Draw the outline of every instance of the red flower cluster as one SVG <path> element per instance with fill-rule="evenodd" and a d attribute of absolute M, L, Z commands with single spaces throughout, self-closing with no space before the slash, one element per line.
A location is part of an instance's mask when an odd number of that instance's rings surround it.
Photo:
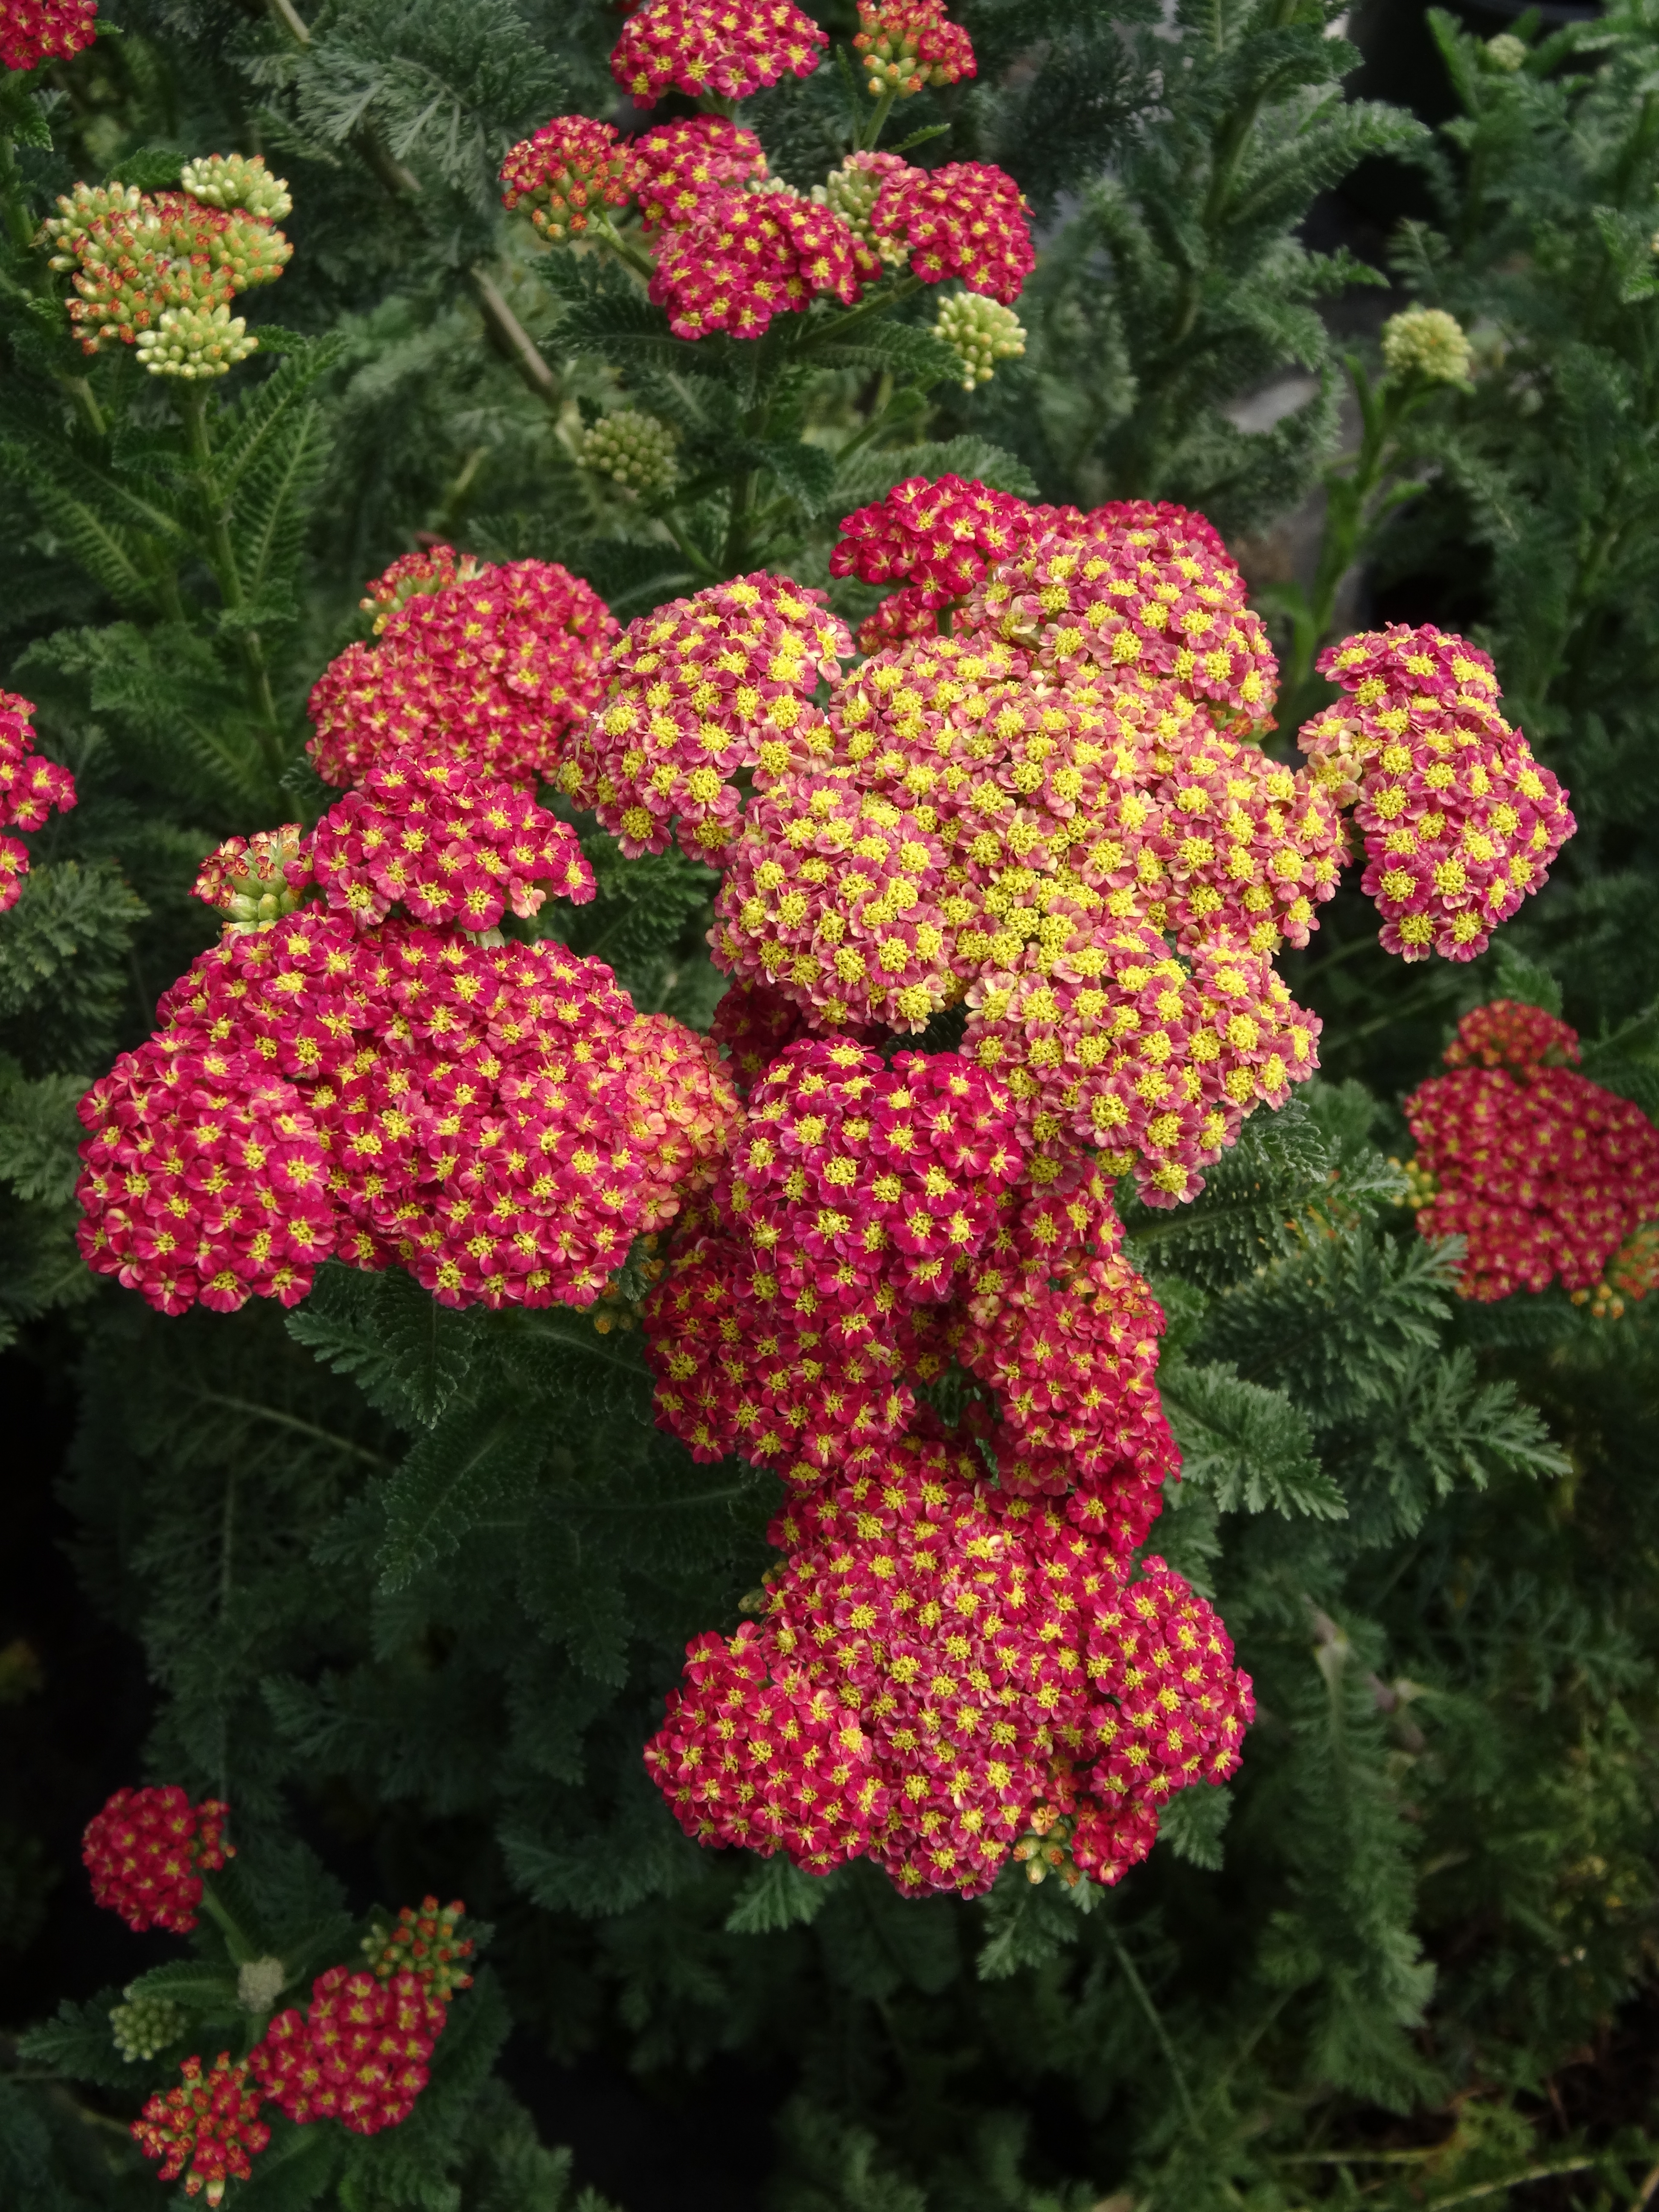
<path fill-rule="evenodd" d="M 369 2135 L 406 2120 L 429 2077 L 429 2060 L 446 2020 L 446 2006 L 433 1981 L 405 1968 L 382 1978 L 373 1971 L 332 1966 L 313 1982 L 312 2001 L 304 2016 L 295 2008 L 276 2015 L 248 2062 L 265 2095 L 295 2123 L 336 2118 L 353 2134 Z"/>
<path fill-rule="evenodd" d="M 927 285 L 960 277 L 970 291 L 984 294 L 1012 307 L 1036 262 L 1026 219 L 1028 206 L 1013 179 L 995 165 L 962 161 L 930 171 L 911 168 L 888 179 L 876 199 L 869 221 L 873 235 L 902 244 L 912 272 Z"/>
<path fill-rule="evenodd" d="M 180 2086 L 150 2097 L 130 2130 L 146 2159 L 161 2161 L 159 2179 L 170 2183 L 183 2175 L 186 2197 L 204 2194 L 210 2207 L 222 2204 L 228 2180 L 251 2179 L 250 2153 L 260 2152 L 270 2141 L 270 2128 L 257 2118 L 262 2100 L 259 2091 L 250 2085 L 248 2061 L 231 2066 L 228 2052 L 221 2052 L 205 2078 L 198 2056 L 182 2061 Z"/>
<path fill-rule="evenodd" d="M 402 1907 L 396 1923 L 380 1929 L 362 1943 L 370 1971 L 382 1981 L 410 1973 L 446 2004 L 457 1990 L 471 1986 L 472 1978 L 462 1963 L 474 1954 L 474 1943 L 457 1932 L 465 1910 L 460 1899 L 441 1907 L 435 1896 L 427 1895 L 419 1909 Z"/>
<path fill-rule="evenodd" d="M 908 1438 L 888 1447 L 849 1451 L 839 1474 L 793 1501 L 770 1533 L 787 1557 L 770 1576 L 766 1617 L 728 1641 L 709 1635 L 690 1645 L 684 1681 L 646 1759 L 681 1825 L 696 1839 L 786 1854 L 815 1874 L 860 1855 L 875 1858 L 902 1893 L 983 1893 L 1036 1819 L 1063 1814 L 1076 1868 L 1110 1883 L 1151 1848 L 1159 1810 L 1176 1789 L 1232 1772 L 1252 1696 L 1215 1614 L 1158 1560 L 1147 1560 L 1136 1583 L 1066 1507 L 1005 1496 L 978 1480 L 973 1456 Z"/>
<path fill-rule="evenodd" d="M 976 74 L 975 58 L 968 33 L 945 17 L 944 0 L 858 0 L 860 27 L 852 43 L 861 57 L 872 96 L 890 93 L 902 97 L 920 93 L 926 86 L 945 86 Z"/>
<path fill-rule="evenodd" d="M 15 828 L 31 832 L 43 826 L 50 811 L 69 811 L 77 803 L 74 778 L 69 770 L 43 757 L 32 757 L 36 734 L 32 726 L 33 703 L 21 696 L 0 690 L 0 830 Z M 16 838 L 0 835 L 0 914 L 9 909 L 21 896 L 21 880 L 30 866 L 27 848 Z"/>
<path fill-rule="evenodd" d="M 769 163 L 760 141 L 752 132 L 720 116 L 702 115 L 653 126 L 630 143 L 630 181 L 645 228 L 677 227 L 692 221 L 703 200 L 727 188 L 739 187 L 765 177 Z"/>
<path fill-rule="evenodd" d="M 873 583 L 901 583 L 905 588 L 891 596 L 860 633 L 866 651 L 878 651 L 882 644 L 937 630 L 933 611 L 962 599 L 1027 538 L 1030 510 L 1024 501 L 948 474 L 937 480 L 913 477 L 897 485 L 880 501 L 842 518 L 840 540 L 830 555 L 830 574 Z"/>
<path fill-rule="evenodd" d="M 1437 629 L 1396 626 L 1350 640 L 1321 655 L 1317 667 L 1352 695 L 1304 725 L 1298 743 L 1312 757 L 1315 775 L 1346 801 L 1354 793 L 1368 860 L 1362 887 L 1383 914 L 1382 946 L 1412 961 L 1431 954 L 1467 961 L 1486 949 L 1491 931 L 1546 881 L 1548 866 L 1575 827 L 1562 787 L 1497 710 L 1498 690 L 1489 656 Z"/>
<path fill-rule="evenodd" d="M 781 187 L 763 192 L 722 189 L 700 199 L 682 222 L 664 233 L 649 288 L 650 299 L 665 308 L 675 335 L 692 341 L 721 331 L 740 338 L 757 338 L 778 313 L 803 312 L 819 294 L 830 293 L 849 307 L 860 297 L 863 284 L 880 275 L 879 261 L 834 210 Z"/>
<path fill-rule="evenodd" d="M 202 1871 L 219 1869 L 234 1852 L 222 1836 L 228 1807 L 213 1798 L 192 1806 L 182 1788 L 172 1786 L 117 1790 L 86 1827 L 82 1856 L 89 1871 L 94 1902 L 117 1912 L 136 1933 L 159 1927 L 180 1935 L 193 1929 L 203 1892 Z"/>
<path fill-rule="evenodd" d="M 787 72 L 803 78 L 815 70 L 829 35 L 789 0 L 647 0 L 627 21 L 611 56 L 611 73 L 619 85 L 641 106 L 653 105 L 672 86 L 696 98 L 708 93 L 738 100 L 775 82 Z"/>
<path fill-rule="evenodd" d="M 487 782 L 451 762 L 395 760 L 374 768 L 322 821 L 313 836 L 309 859 L 295 864 L 319 884 L 330 905 L 364 926 L 380 921 L 397 902 L 418 921 L 480 932 L 494 927 L 508 905 L 523 920 L 539 912 L 550 883 L 573 902 L 585 903 L 595 896 L 595 880 L 573 830 L 505 782 Z"/>
<path fill-rule="evenodd" d="M 502 203 L 510 211 L 524 206 L 533 226 L 545 237 L 561 241 L 587 231 L 596 210 L 625 205 L 631 195 L 630 152 L 612 125 L 580 115 L 557 116 L 509 150 L 500 172 Z"/>
<path fill-rule="evenodd" d="M 232 836 L 204 860 L 192 887 L 192 895 L 226 915 L 227 929 L 259 928 L 295 910 L 314 882 L 307 842 L 297 824 L 289 823 L 275 830 L 257 832 L 248 839 Z"/>
<path fill-rule="evenodd" d="M 69 58 L 91 44 L 96 36 L 97 0 L 7 0 L 0 15 L 0 64 L 10 70 L 28 70 L 52 58 Z"/>
<path fill-rule="evenodd" d="M 265 210 L 290 206 L 284 186 L 266 174 L 262 160 L 212 158 L 191 166 L 202 188 L 227 204 L 217 204 L 189 189 L 145 196 L 132 187 L 76 185 L 44 226 L 56 270 L 71 272 L 74 294 L 67 310 L 88 355 L 116 343 L 136 344 L 139 333 L 157 328 L 164 311 L 192 310 L 207 314 L 228 307 L 239 292 L 276 279 L 292 255 L 292 246 Z M 237 203 L 244 194 L 262 203 L 258 210 Z"/>
<path fill-rule="evenodd" d="M 1492 1050 L 1577 1054 L 1577 1034 L 1552 1018 L 1500 1003 L 1465 1018 L 1458 1037 L 1464 1064 L 1424 1083 L 1405 1103 L 1406 1118 L 1419 1149 L 1414 1169 L 1436 1187 L 1416 1218 L 1425 1237 L 1462 1236 L 1468 1245 L 1460 1289 L 1465 1297 L 1491 1302 L 1524 1289 L 1539 1292 L 1557 1278 L 1572 1293 L 1591 1292 L 1634 1231 L 1659 1218 L 1659 1132 L 1639 1109 L 1566 1066 L 1534 1058 L 1520 1066 L 1489 1060 Z M 1627 1271 L 1634 1282 L 1642 1272 L 1635 1261 Z"/>
<path fill-rule="evenodd" d="M 380 575 L 370 581 L 359 605 L 362 611 L 374 615 L 374 629 L 376 635 L 382 635 L 392 615 L 418 593 L 440 592 L 458 581 L 471 582 L 479 574 L 482 564 L 471 555 L 457 556 L 453 548 L 441 542 L 396 558 Z"/>
<path fill-rule="evenodd" d="M 370 593 L 380 601 L 416 586 L 379 624 L 379 645 L 353 644 L 330 665 L 312 691 L 309 711 L 316 732 L 307 748 L 320 775 L 337 787 L 349 787 L 396 755 L 438 757 L 524 787 L 554 775 L 566 733 L 599 696 L 605 653 L 619 630 L 599 595 L 560 565 L 532 561 L 480 568 L 463 560 L 450 583 L 443 580 L 453 550 L 446 545 L 395 563 Z"/>
<path fill-rule="evenodd" d="M 299 1091 L 254 1051 L 226 1048 L 198 1033 L 170 1031 L 121 1056 L 80 1103 L 80 1118 L 90 1134 L 82 1148 L 80 1244 L 83 1257 L 96 1272 L 114 1274 L 163 1312 L 179 1313 L 198 1301 L 221 1311 L 234 1311 L 255 1294 L 293 1305 L 312 1288 L 315 1269 L 335 1246 L 337 1230 L 322 1139 Z"/>
<path fill-rule="evenodd" d="M 1564 1021 L 1539 1007 L 1502 999 L 1474 1009 L 1460 1021 L 1455 1036 L 1442 1055 L 1447 1067 L 1504 1068 L 1524 1082 L 1546 1066 L 1577 1063 L 1581 1058 L 1577 1032 Z"/>
<path fill-rule="evenodd" d="M 584 727 L 558 777 L 560 787 L 579 806 L 592 807 L 629 857 L 665 849 L 676 829 L 682 848 L 693 859 L 715 859 L 734 838 L 739 812 L 734 775 L 761 764 L 771 750 L 786 751 L 799 731 L 819 719 L 809 699 L 821 678 L 836 673 L 853 647 L 845 626 L 824 611 L 826 594 L 758 572 L 669 603 L 632 623 L 611 657 L 611 682 L 605 700 Z"/>

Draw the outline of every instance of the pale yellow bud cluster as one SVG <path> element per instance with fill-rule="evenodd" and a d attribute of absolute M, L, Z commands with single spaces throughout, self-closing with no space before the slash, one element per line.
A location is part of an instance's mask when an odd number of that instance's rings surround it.
<path fill-rule="evenodd" d="M 248 332 L 244 318 L 230 316 L 228 307 L 221 306 L 210 311 L 188 307 L 163 311 L 156 328 L 138 332 L 136 342 L 139 357 L 146 369 L 154 375 L 201 380 L 222 375 L 258 350 L 258 337 Z"/>
<path fill-rule="evenodd" d="M 981 295 L 968 292 L 942 301 L 935 325 L 938 336 L 957 355 L 963 368 L 963 389 L 969 392 L 993 378 L 997 362 L 1024 356 L 1026 332 L 1014 310 Z"/>
<path fill-rule="evenodd" d="M 1382 331 L 1382 349 L 1384 366 L 1392 375 L 1417 375 L 1429 381 L 1458 384 L 1468 382 L 1473 356 L 1469 339 L 1456 319 L 1441 309 L 1413 308 L 1389 319 Z"/>
<path fill-rule="evenodd" d="M 675 480 L 674 434 L 669 425 L 647 414 L 627 409 L 602 418 L 589 428 L 582 442 L 581 457 L 585 467 L 637 493 L 666 490 Z"/>

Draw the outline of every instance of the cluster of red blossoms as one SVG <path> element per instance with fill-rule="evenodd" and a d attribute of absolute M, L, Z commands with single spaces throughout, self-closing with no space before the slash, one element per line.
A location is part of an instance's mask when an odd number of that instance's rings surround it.
<path fill-rule="evenodd" d="M 136 1933 L 155 1927 L 182 1934 L 193 1929 L 203 1892 L 202 1873 L 221 1868 L 234 1852 L 222 1834 L 228 1807 L 211 1798 L 192 1806 L 182 1788 L 167 1787 L 118 1790 L 84 1831 L 82 1857 L 90 1875 L 94 1902 L 117 1912 Z"/>
<path fill-rule="evenodd" d="M 1122 1559 L 1081 1524 L 1075 1501 L 1037 1503 L 989 1486 L 973 1453 L 908 1439 L 848 1453 L 837 1472 L 790 1503 L 770 1534 L 787 1559 L 769 1577 L 764 1617 L 728 1640 L 708 1635 L 690 1646 L 685 1679 L 646 1759 L 683 1827 L 696 1840 L 785 1853 L 809 1872 L 823 1873 L 856 1855 L 873 1858 L 906 1895 L 942 1889 L 981 1894 L 1029 1834 L 1063 1842 L 1067 1874 L 1112 1883 L 1151 1849 L 1160 1810 L 1177 1789 L 1231 1774 L 1254 1701 L 1216 1614 L 1158 1559 L 1146 1559 L 1132 1581 Z"/>
<path fill-rule="evenodd" d="M 1406 1118 L 1419 1147 L 1414 1179 L 1431 1194 L 1417 1212 L 1418 1227 L 1425 1237 L 1463 1237 L 1467 1249 L 1460 1289 L 1466 1297 L 1491 1302 L 1522 1290 L 1540 1291 L 1556 1279 L 1577 1298 L 1605 1297 L 1608 1271 L 1619 1273 L 1619 1288 L 1639 1298 L 1651 1284 L 1638 1232 L 1659 1218 L 1659 1132 L 1638 1107 L 1598 1086 L 1565 1063 L 1579 1058 L 1577 1033 L 1542 1011 L 1501 1000 L 1467 1015 L 1445 1056 L 1452 1073 L 1427 1079 L 1406 1103 Z"/>
<path fill-rule="evenodd" d="M 353 2133 L 369 2135 L 406 2120 L 429 2077 L 429 2060 L 446 2020 L 446 2004 L 431 1983 L 407 1968 L 383 1978 L 371 1971 L 336 1965 L 316 1978 L 307 2012 L 290 2008 L 273 2019 L 263 2041 L 253 2051 L 247 2063 L 264 2095 L 297 2124 L 336 2118 Z"/>
<path fill-rule="evenodd" d="M 33 756 L 36 736 L 30 720 L 35 708 L 27 699 L 0 690 L 0 832 L 11 828 L 30 832 L 42 827 L 52 811 L 68 811 L 77 803 L 74 779 L 69 770 L 46 758 Z M 0 914 L 17 902 L 29 865 L 28 849 L 16 838 L 0 834 Z"/>
<path fill-rule="evenodd" d="M 1431 954 L 1468 961 L 1486 948 L 1491 928 L 1508 918 L 1543 881 L 1551 862 L 1576 827 L 1559 783 L 1497 709 L 1498 689 L 1490 658 L 1462 640 L 1428 627 L 1397 626 L 1351 639 L 1322 655 L 1316 665 L 1350 694 L 1304 726 L 1298 742 L 1311 757 L 1317 781 L 1354 808 L 1368 861 L 1362 886 L 1384 915 L 1383 945 L 1411 961 Z"/>
<path fill-rule="evenodd" d="M 393 564 L 370 594 L 382 608 L 376 645 L 353 644 L 330 665 L 312 691 L 309 711 L 315 732 L 308 750 L 320 775 L 345 789 L 395 756 L 441 759 L 522 787 L 551 776 L 561 754 L 561 740 L 599 696 L 605 654 L 619 633 L 608 609 L 591 587 L 556 563 L 525 561 L 497 567 L 457 561 L 451 548 L 441 546 Z"/>
<path fill-rule="evenodd" d="M 69 58 L 94 42 L 97 29 L 97 0 L 7 0 L 0 13 L 0 64 L 10 70 L 29 70 L 52 58 Z"/>
<path fill-rule="evenodd" d="M 131 2130 L 144 2157 L 161 2162 L 158 2179 L 167 2183 L 183 2177 L 185 2197 L 205 2195 L 207 2204 L 216 2208 L 222 2203 L 228 2180 L 252 2179 L 250 2155 L 265 2148 L 271 2131 L 258 2117 L 262 2100 L 259 2090 L 250 2083 L 248 2061 L 232 2066 L 228 2052 L 222 2051 L 205 2077 L 198 2055 L 182 2061 L 180 2085 L 149 2098 Z"/>
<path fill-rule="evenodd" d="M 647 0 L 631 15 L 611 55 L 611 72 L 618 84 L 641 106 L 652 106 L 672 88 L 696 98 L 709 94 L 738 100 L 777 82 L 786 72 L 802 78 L 815 70 L 829 35 L 789 0 Z"/>
<path fill-rule="evenodd" d="M 928 87 L 951 84 L 976 73 L 975 60 L 968 33 L 945 18 L 943 0 L 860 0 L 860 30 L 852 42 L 861 58 L 870 94 L 908 97 Z"/>

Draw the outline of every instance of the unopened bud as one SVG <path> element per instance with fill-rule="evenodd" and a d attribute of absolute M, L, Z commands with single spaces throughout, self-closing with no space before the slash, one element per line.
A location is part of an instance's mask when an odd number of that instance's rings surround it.
<path fill-rule="evenodd" d="M 996 362 L 1024 356 L 1027 333 L 1013 310 L 981 295 L 968 292 L 945 299 L 939 305 L 935 328 L 939 337 L 958 357 L 963 367 L 963 388 L 968 392 L 993 379 Z"/>
<path fill-rule="evenodd" d="M 1455 318 L 1443 310 L 1413 308 L 1390 318 L 1382 327 L 1382 352 L 1388 372 L 1401 376 L 1417 375 L 1428 381 L 1462 384 L 1468 380 L 1473 354 L 1467 334 Z"/>
<path fill-rule="evenodd" d="M 583 441 L 581 457 L 584 466 L 637 493 L 666 490 L 675 482 L 674 434 L 667 424 L 649 415 L 628 409 L 601 418 L 589 428 Z"/>
<path fill-rule="evenodd" d="M 190 307 L 163 311 L 156 328 L 138 331 L 136 342 L 140 360 L 151 374 L 202 380 L 227 374 L 230 368 L 258 350 L 258 337 L 248 333 L 244 318 L 230 316 L 228 307 L 222 306 L 210 311 Z"/>

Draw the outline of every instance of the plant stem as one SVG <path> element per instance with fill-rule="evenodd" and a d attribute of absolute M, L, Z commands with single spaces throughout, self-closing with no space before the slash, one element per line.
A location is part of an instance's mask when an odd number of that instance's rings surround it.
<path fill-rule="evenodd" d="M 230 532 L 228 503 L 220 495 L 213 471 L 211 445 L 206 420 L 207 392 L 204 384 L 189 384 L 179 398 L 209 532 L 211 561 L 224 606 L 229 613 L 240 614 L 247 604 Z M 274 775 L 282 766 L 276 708 L 261 639 L 256 629 L 244 628 L 238 630 L 238 641 L 255 710 L 268 733 L 262 745 Z"/>
<path fill-rule="evenodd" d="M 240 1965 L 263 1955 L 261 1947 L 252 1941 L 216 1894 L 210 1876 L 202 1875 L 202 1907 L 224 1936 L 233 1961 Z"/>
<path fill-rule="evenodd" d="M 602 212 L 594 220 L 594 230 L 635 274 L 648 283 L 655 272 L 655 264 L 645 252 L 623 235 Z"/>
<path fill-rule="evenodd" d="M 860 150 L 872 150 L 877 147 L 896 97 L 896 88 L 889 88 L 878 95 L 870 122 L 860 137 Z"/>
<path fill-rule="evenodd" d="M 1188 2126 L 1196 2123 L 1195 2109 L 1174 2046 L 1161 2016 L 1115 1929 L 1108 1927 L 1108 1940 L 1115 1953 L 1121 1969 L 1145 2015 L 1163 2052 Z"/>

